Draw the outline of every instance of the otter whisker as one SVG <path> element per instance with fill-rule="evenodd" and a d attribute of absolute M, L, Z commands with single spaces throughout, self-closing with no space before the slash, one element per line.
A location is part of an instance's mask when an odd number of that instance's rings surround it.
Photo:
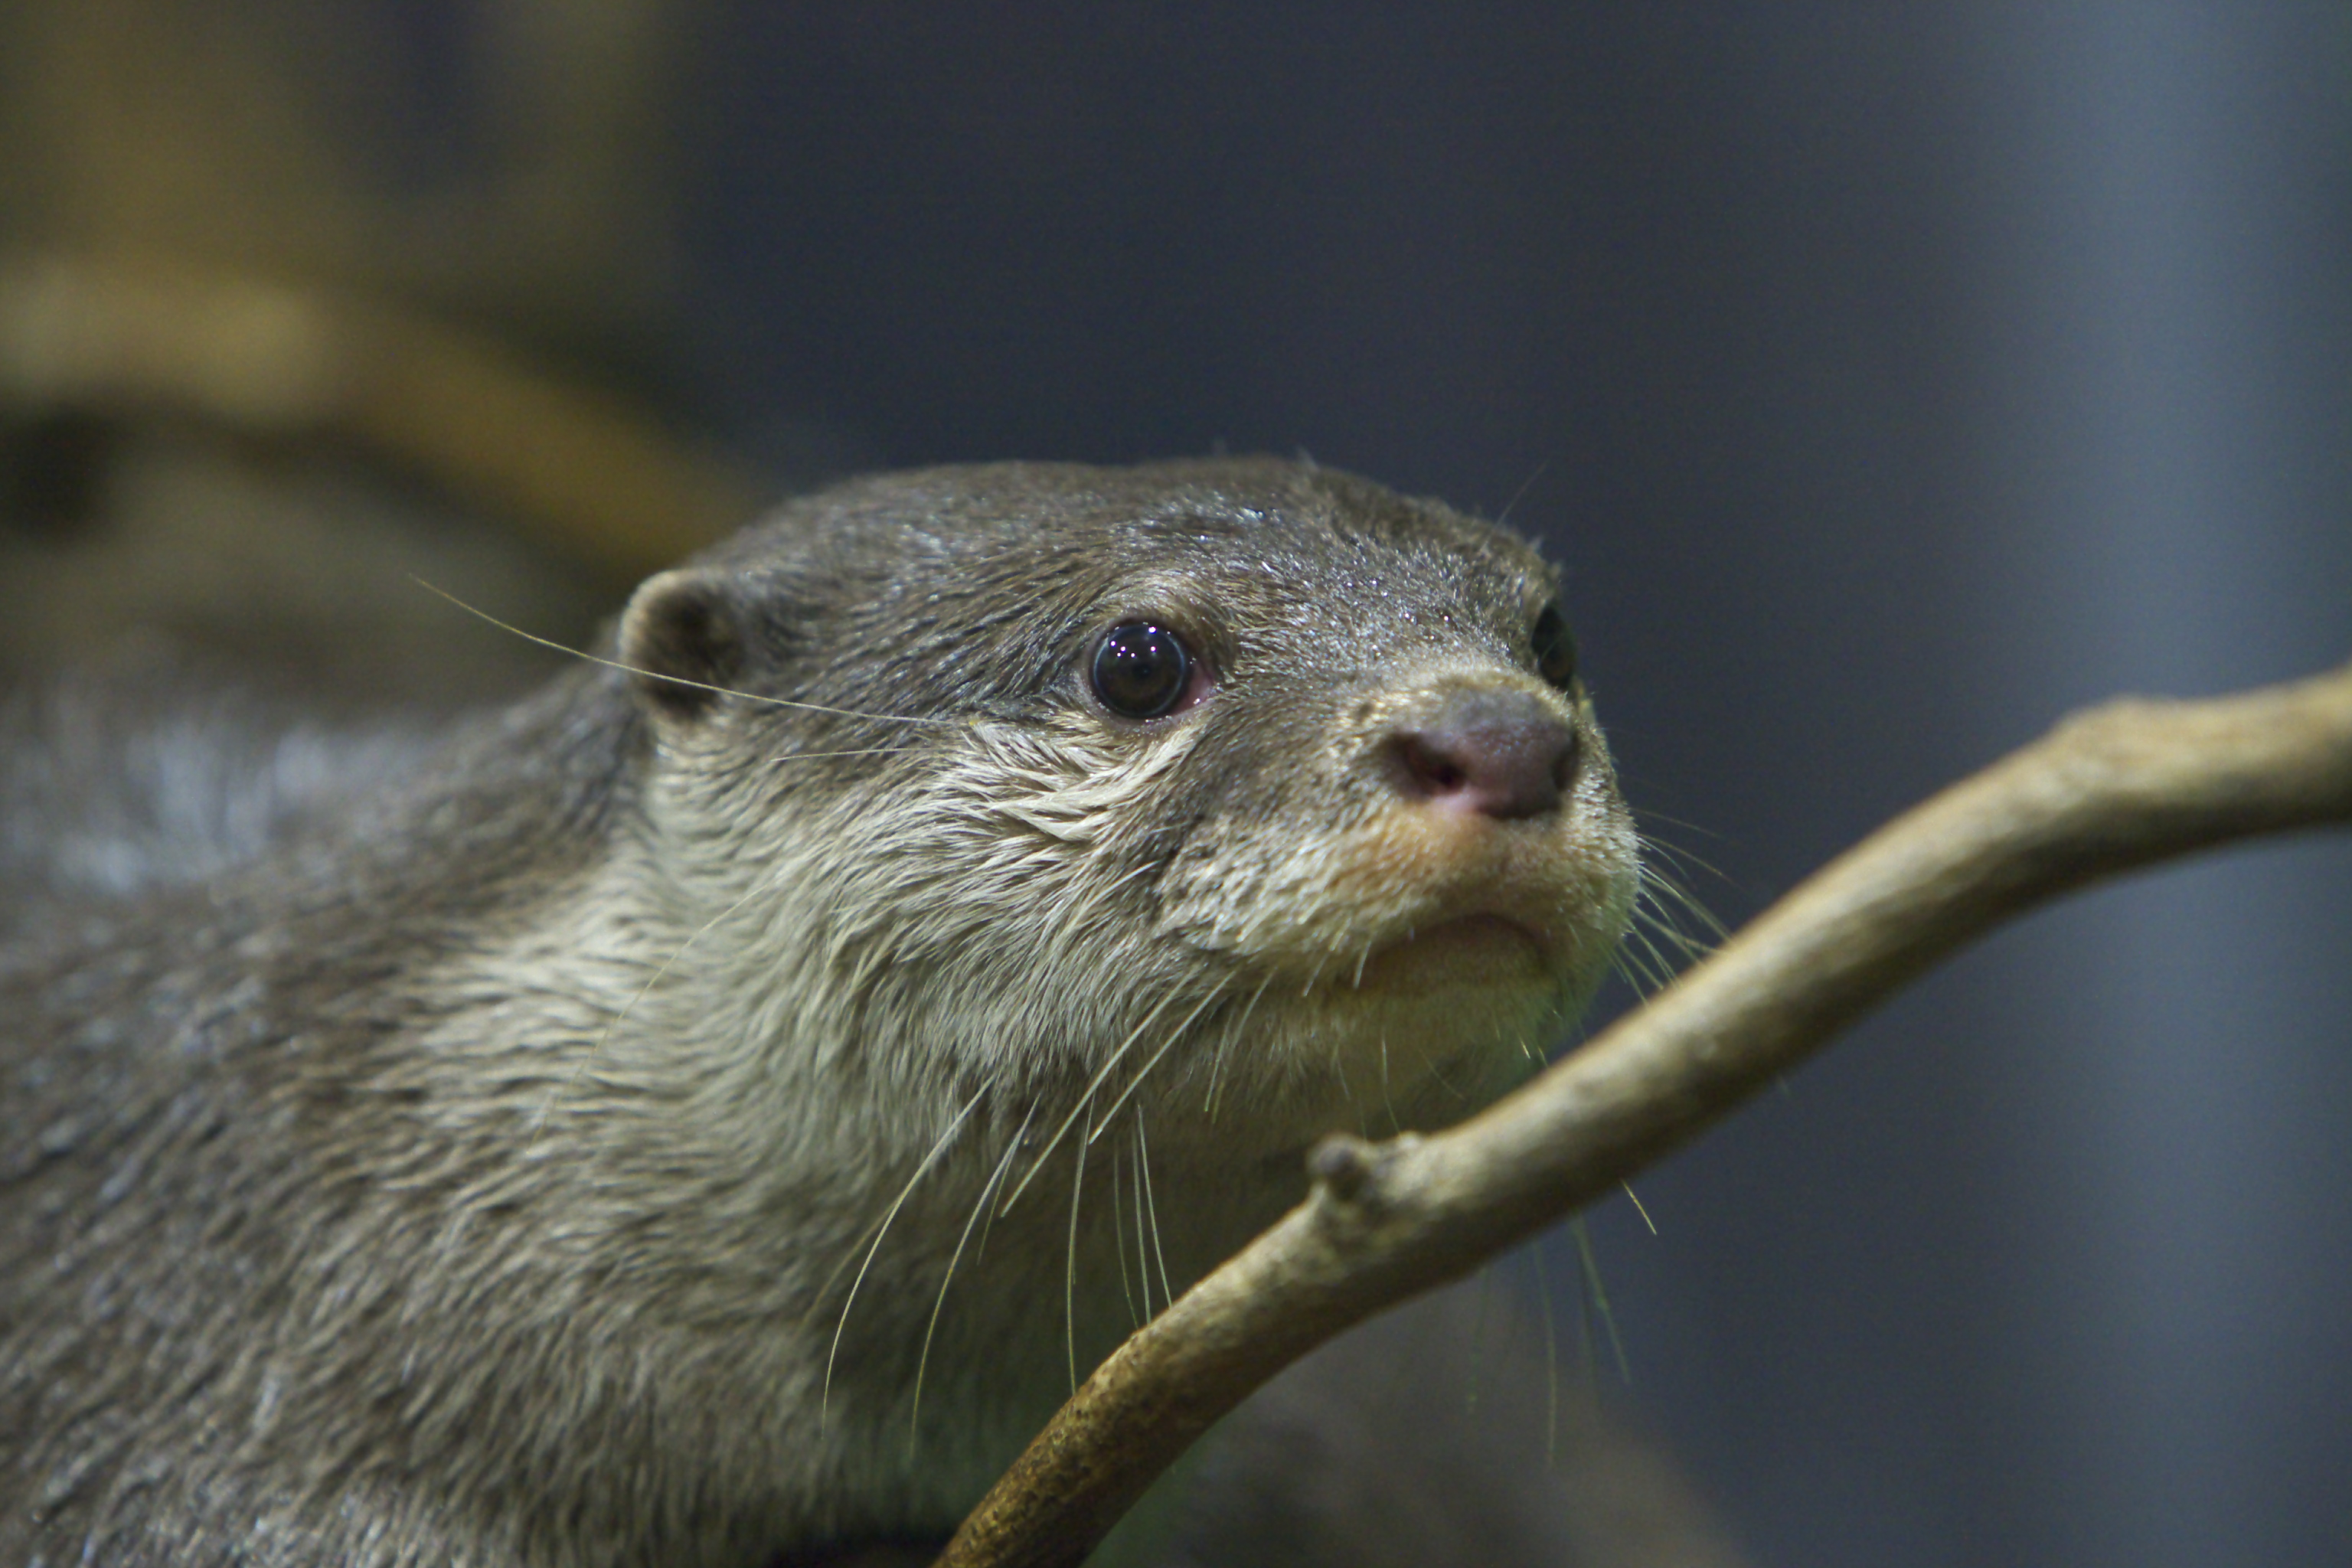
<path fill-rule="evenodd" d="M 950 1121 L 889 1205 L 856 1273 L 844 1304 L 827 1357 L 820 1403 L 820 1431 L 828 1410 L 830 1384 L 835 1362 L 856 1295 L 893 1222 L 924 1176 L 930 1172 L 992 1085 L 983 1085 Z"/>
<path fill-rule="evenodd" d="M 1386 1029 L 1383 1026 L 1380 1037 L 1380 1058 L 1381 1100 L 1391 1135 L 1402 1130 L 1402 1122 L 1393 1104 L 1390 1082 L 1390 1046 Z"/>
<path fill-rule="evenodd" d="M 1685 963 L 1704 956 L 1727 934 L 1723 925 L 1661 861 L 1678 866 L 1684 859 L 1696 859 L 1644 833 L 1638 839 L 1643 853 L 1636 862 L 1637 895 L 1627 929 L 1612 961 L 1612 967 L 1637 994 L 1646 998 L 1668 984 Z M 1706 934 L 1694 937 L 1676 916 L 1686 916 Z"/>
<path fill-rule="evenodd" d="M 1672 968 L 1654 939 L 1654 932 L 1663 928 L 1638 902 L 1634 913 L 1621 942 L 1627 941 L 1638 942 L 1643 953 L 1655 964 L 1664 965 L 1664 975 L 1671 978 Z"/>
<path fill-rule="evenodd" d="M 1082 1135 L 1076 1143 L 1075 1152 L 1076 1162 L 1069 1224 L 1065 1280 L 1066 1346 L 1071 1394 L 1075 1394 L 1077 1387 L 1075 1324 L 1075 1284 L 1081 1195 L 1090 1135 Z M 1093 1129 L 1089 1116 L 1088 1133 Z M 1087 1110 L 1087 1103 L 1082 1101 L 1081 1110 Z"/>
<path fill-rule="evenodd" d="M 1665 940 L 1685 961 L 1706 956 L 1725 935 L 1712 915 L 1683 890 L 1659 880 L 1644 880 L 1631 916 L 1633 922 Z M 1708 927 L 1710 935 L 1696 936 L 1685 931 L 1675 916 L 1679 910 Z"/>
<path fill-rule="evenodd" d="M 1707 947 L 1659 922 L 1643 913 L 1637 913 L 1628 931 L 1628 936 L 1638 932 L 1643 946 L 1664 970 L 1664 982 L 1671 983 L 1685 967 L 1707 955 Z"/>
<path fill-rule="evenodd" d="M 1659 1234 L 1655 1224 L 1628 1182 L 1621 1181 L 1620 1185 L 1652 1235 L 1656 1237 Z"/>
<path fill-rule="evenodd" d="M 1147 1226 L 1144 1184 L 1140 1159 L 1139 1155 L 1139 1178 L 1133 1184 L 1132 1197 L 1138 1248 L 1138 1273 L 1141 1277 L 1144 1317 L 1148 1321 L 1152 1314 L 1150 1293 L 1150 1272 L 1145 1251 Z M 1135 1123 L 1139 1129 L 1142 1118 L 1142 1109 L 1139 1105 Z"/>
<path fill-rule="evenodd" d="M 1638 823 L 1660 822 L 1711 838 L 1721 840 L 1725 835 L 1691 821 L 1647 805 L 1633 808 L 1632 815 Z M 1643 847 L 1671 847 L 1644 831 L 1639 835 Z M 1688 855 L 1687 851 L 1677 849 L 1677 853 Z"/>
<path fill-rule="evenodd" d="M 1653 866 L 1641 867 L 1643 902 L 1656 906 L 1652 918 L 1666 928 L 1683 935 L 1672 914 L 1675 910 L 1686 914 L 1705 929 L 1709 940 L 1719 942 L 1728 935 L 1721 921 L 1684 884 Z"/>
<path fill-rule="evenodd" d="M 1218 983 L 1171 1032 L 1169 1037 L 1128 1084 L 1103 1116 L 1095 1136 L 1100 1136 L 1100 1128 L 1106 1128 L 1156 1066 L 1184 1036 L 1191 1026 L 1224 992 L 1229 980 L 1222 976 Z"/>
<path fill-rule="evenodd" d="M 1076 1105 L 1058 1127 L 999 1212 L 1007 1213 L 1016 1204 L 1070 1128 L 1091 1103 L 1094 1095 L 1134 1044 L 1166 1008 L 1177 998 L 1173 989 L 1166 993 L 1097 1071 L 1083 1091 Z"/>
<path fill-rule="evenodd" d="M 1138 1327 L 1149 1311 L 1149 1274 L 1144 1277 L 1145 1300 L 1142 1313 L 1139 1315 L 1132 1281 L 1129 1278 L 1124 1245 L 1125 1234 L 1121 1212 L 1120 1152 L 1114 1147 L 1112 1168 L 1112 1197 L 1111 1207 L 1115 1248 L 1123 1299 L 1128 1309 L 1131 1326 Z M 1143 1235 L 1139 1190 L 1137 1195 L 1137 1233 L 1139 1266 Z"/>
<path fill-rule="evenodd" d="M 1368 941 L 1356 966 L 1350 989 L 1360 990 L 1364 971 L 1373 946 L 1371 942 Z"/>
<path fill-rule="evenodd" d="M 1671 968 L 1640 928 L 1629 928 L 1611 961 L 1611 965 L 1643 1000 L 1664 987 L 1671 977 Z"/>
<path fill-rule="evenodd" d="M 1163 1306 L 1173 1306 L 1173 1293 L 1165 1263 L 1149 1172 L 1148 1148 L 1142 1107 L 1138 1105 L 1135 1121 L 1138 1163 L 1144 1209 L 1149 1217 L 1153 1257 L 1159 1269 Z M 1146 1310 L 1149 1316 L 1149 1294 L 1146 1287 Z"/>
<path fill-rule="evenodd" d="M 994 1221 L 1001 1212 L 990 1204 L 982 1221 L 975 1254 L 976 1266 L 985 1259 L 986 1248 Z M 1033 1100 L 1013 1138 L 1007 1157 L 1011 1158 L 1024 1143 L 1031 1122 L 1042 1100 Z"/>
<path fill-rule="evenodd" d="M 1675 962 L 1658 944 L 1654 929 L 1646 921 L 1640 921 L 1629 929 L 1629 934 L 1640 942 L 1643 949 L 1660 973 L 1662 984 L 1670 983 L 1679 969 Z"/>
<path fill-rule="evenodd" d="M 1445 1076 L 1442 1067 L 1433 1060 L 1429 1068 L 1431 1077 L 1450 1095 L 1457 1100 L 1467 1100 L 1470 1097 Z"/>
<path fill-rule="evenodd" d="M 1209 1085 L 1204 1104 L 1204 1115 L 1213 1121 L 1221 1073 L 1228 1051 L 1246 1025 L 1256 1005 L 1272 984 L 1273 976 L 1269 974 L 1261 984 L 1243 1010 L 1236 1022 L 1228 1027 L 1213 1057 Z"/>
<path fill-rule="evenodd" d="M 1728 935 L 1722 922 L 1696 899 L 1685 881 L 1686 863 L 1722 880 L 1722 873 L 1706 861 L 1653 836 L 1643 834 L 1636 836 L 1642 853 L 1636 861 L 1644 896 L 1657 902 L 1663 913 L 1669 905 L 1688 913 L 1717 942 Z"/>
<path fill-rule="evenodd" d="M 1496 526 L 1499 528 L 1507 525 L 1511 511 L 1548 470 L 1550 463 L 1548 459 L 1539 463 L 1513 493 L 1495 520 Z"/>
<path fill-rule="evenodd" d="M 1705 952 L 1706 947 L 1646 910 L 1637 909 L 1626 935 L 1641 942 L 1644 949 L 1665 971 L 1665 978 L 1669 980 L 1685 964 Z"/>
<path fill-rule="evenodd" d="M 1585 1220 L 1580 1215 L 1570 1222 L 1568 1227 L 1577 1246 L 1588 1299 L 1601 1319 L 1610 1342 L 1622 1383 L 1631 1384 L 1630 1367 L 1601 1279 Z"/>
<path fill-rule="evenodd" d="M 1630 951 L 1621 950 L 1620 954 L 1612 960 L 1612 969 L 1624 980 L 1639 999 L 1645 1001 L 1665 984 L 1645 962 L 1638 959 Z"/>
<path fill-rule="evenodd" d="M 1636 841 L 1645 858 L 1655 858 L 1669 861 L 1678 869 L 1693 866 L 1712 876 L 1723 878 L 1720 869 L 1695 852 L 1643 827 L 1637 827 Z M 1637 823 L 1661 822 L 1710 837 L 1718 838 L 1722 836 L 1681 818 L 1643 807 L 1633 814 Z"/>
<path fill-rule="evenodd" d="M 1151 1315 L 1150 1270 L 1145 1259 L 1145 1218 L 1140 1181 L 1131 1184 L 1137 1247 L 1137 1270 L 1142 1292 L 1142 1303 L 1139 1318 L 1133 1293 L 1128 1288 L 1123 1240 L 1124 1221 L 1121 1215 L 1120 1189 L 1115 1178 L 1124 1160 L 1124 1151 L 1115 1144 L 1113 1151 L 1114 1187 L 1112 1203 L 1115 1237 L 1120 1237 L 1119 1256 L 1122 1289 L 1127 1297 L 1131 1324 L 1138 1327 Z"/>
<path fill-rule="evenodd" d="M 581 650 L 531 633 L 497 618 L 429 582 L 412 574 L 409 580 L 464 611 L 498 628 L 533 644 L 588 662 L 667 684 L 707 691 L 763 705 L 860 720 L 929 727 L 956 724 L 960 722 L 926 717 L 865 712 L 744 691 L 644 668 Z"/>
<path fill-rule="evenodd" d="M 966 1244 L 970 1241 L 975 1223 L 990 1209 L 994 1192 L 1007 1175 L 1035 1108 L 1034 1103 L 997 1162 L 961 1233 L 942 1279 L 926 1330 L 920 1350 L 909 1415 L 909 1458 L 913 1454 L 919 1432 L 919 1411 L 929 1352 L 947 1294 Z"/>

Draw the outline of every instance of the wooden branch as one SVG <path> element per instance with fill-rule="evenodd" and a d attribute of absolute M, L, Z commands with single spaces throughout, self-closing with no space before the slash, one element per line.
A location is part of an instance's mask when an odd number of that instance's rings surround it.
<path fill-rule="evenodd" d="M 940 1562 L 946 1568 L 1077 1564 L 1153 1479 L 1215 1420 L 1303 1352 L 1387 1306 L 1461 1275 L 1571 1213 L 1713 1123 L 1938 961 L 2011 916 L 2098 879 L 2252 836 L 2352 820 L 2352 665 L 2299 683 L 2206 702 L 2121 701 L 2069 720 L 2048 736 L 1906 814 L 1812 877 L 1648 1005 L 1478 1117 L 1441 1134 L 1375 1143 L 1333 1136 L 1310 1156 L 1313 1188 L 1306 1202 L 1131 1338 L 1097 1370 L 967 1520 Z"/>
<path fill-rule="evenodd" d="M 245 435 L 282 439 L 341 439 L 422 475 L 461 501 L 511 520 L 572 557 L 629 584 L 751 521 L 762 502 L 759 483 L 714 454 L 671 437 L 625 400 L 530 363 L 492 340 L 399 307 L 318 287 L 116 258 L 35 254 L 0 257 L 0 408 L 77 407 L 189 415 Z"/>

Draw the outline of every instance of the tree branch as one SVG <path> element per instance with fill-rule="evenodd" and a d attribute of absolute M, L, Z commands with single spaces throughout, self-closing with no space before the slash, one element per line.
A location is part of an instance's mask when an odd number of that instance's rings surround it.
<path fill-rule="evenodd" d="M 1896 819 L 1806 881 L 1649 1004 L 1486 1112 L 1442 1134 L 1373 1143 L 1335 1135 L 1313 1152 L 1309 1198 L 1124 1343 L 1087 1382 L 967 1520 L 940 1561 L 941 1568 L 1034 1568 L 1078 1563 L 1153 1479 L 1214 1421 L 1306 1351 L 1389 1305 L 1459 1276 L 1573 1212 L 1712 1124 L 1931 966 L 1998 924 L 2058 895 L 2106 877 L 2248 837 L 2352 820 L 2352 665 L 2303 682 L 2204 702 L 2120 701 L 2071 719 L 2044 738 Z"/>
<path fill-rule="evenodd" d="M 755 479 L 713 454 L 671 437 L 623 399 L 533 363 L 496 342 L 397 306 L 328 289 L 188 268 L 63 255 L 0 255 L 0 410 L 73 407 L 191 415 L 245 435 L 291 440 L 344 440 L 421 474 L 463 502 L 516 522 L 572 557 L 628 584 L 722 536 L 758 514 L 762 491 Z"/>

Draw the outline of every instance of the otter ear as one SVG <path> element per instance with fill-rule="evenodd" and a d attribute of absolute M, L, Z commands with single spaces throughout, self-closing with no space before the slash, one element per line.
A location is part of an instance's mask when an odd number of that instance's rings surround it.
<path fill-rule="evenodd" d="M 683 721 L 699 718 L 740 678 L 745 650 L 743 630 L 724 578 L 695 568 L 663 573 L 644 583 L 631 597 L 620 624 L 618 661 L 635 672 L 638 697 L 657 712 Z"/>

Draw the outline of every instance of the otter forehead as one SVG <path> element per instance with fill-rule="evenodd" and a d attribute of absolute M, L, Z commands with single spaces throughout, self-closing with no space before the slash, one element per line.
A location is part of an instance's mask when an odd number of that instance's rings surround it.
<path fill-rule="evenodd" d="M 1081 646 L 1112 622 L 1129 616 L 1171 620 L 1230 679 L 1282 678 L 1311 668 L 1331 676 L 1454 645 L 1490 659 L 1524 660 L 1527 624 L 1555 590 L 1552 571 L 1519 539 L 1436 503 L 1403 498 L 1352 476 L 1275 458 L 1188 460 L 1118 469 L 1025 463 L 937 469 L 861 481 L 799 503 L 704 560 L 743 575 L 777 652 L 791 649 L 798 694 L 827 705 L 908 715 L 1023 707 L 1065 688 Z"/>

